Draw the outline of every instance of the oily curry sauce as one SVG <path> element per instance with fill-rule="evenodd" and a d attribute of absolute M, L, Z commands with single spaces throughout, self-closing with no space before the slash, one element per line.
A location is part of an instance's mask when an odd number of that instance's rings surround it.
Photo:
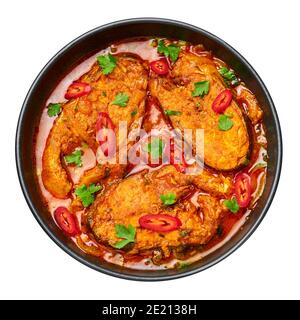
<path fill-rule="evenodd" d="M 182 268 L 206 256 L 227 242 L 244 224 L 259 200 L 264 188 L 267 168 L 267 144 L 262 111 L 255 97 L 234 71 L 200 44 L 194 45 L 181 41 L 166 39 L 148 39 L 129 40 L 114 44 L 87 59 L 68 74 L 58 85 L 49 98 L 41 116 L 36 145 L 36 170 L 42 196 L 58 227 L 86 253 L 115 264 L 134 269 L 155 270 L 169 268 Z M 195 131 L 199 128 L 204 129 L 204 166 L 199 174 L 188 174 L 189 169 L 195 167 L 197 160 L 185 159 L 182 149 L 177 151 L 173 135 L 168 145 L 162 133 L 176 128 L 182 134 L 186 128 L 192 129 L 191 139 L 184 143 L 191 146 L 193 156 L 196 149 L 191 145 L 195 140 Z M 137 163 L 120 162 L 123 147 L 128 151 L 136 144 L 140 145 L 134 152 L 142 159 Z M 133 139 L 122 146 L 113 147 L 111 142 L 123 141 L 122 131 L 119 126 L 120 121 L 126 121 L 127 136 L 133 135 Z M 164 163 L 164 150 L 169 152 L 169 163 Z M 116 164 L 106 160 L 111 154 L 117 158 Z M 133 133 L 143 129 L 144 134 L 136 137 Z M 147 140 L 154 129 L 156 133 L 153 140 Z M 151 157 L 150 162 L 144 161 L 145 154 Z"/>

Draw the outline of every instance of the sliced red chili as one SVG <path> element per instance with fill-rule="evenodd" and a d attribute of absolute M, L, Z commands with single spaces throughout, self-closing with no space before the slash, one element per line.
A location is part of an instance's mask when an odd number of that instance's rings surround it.
<path fill-rule="evenodd" d="M 176 149 L 173 142 L 171 142 L 170 145 L 170 164 L 172 164 L 178 172 L 183 173 L 185 173 L 188 166 L 187 162 L 185 160 L 184 155 L 182 151 Z"/>
<path fill-rule="evenodd" d="M 169 68 L 167 60 L 164 58 L 158 60 L 150 62 L 150 67 L 156 74 L 163 75 L 167 74 L 169 72 Z"/>
<path fill-rule="evenodd" d="M 239 206 L 243 208 L 248 206 L 250 202 L 251 198 L 251 191 L 252 193 L 251 186 L 251 179 L 249 175 L 245 173 L 239 173 L 235 178 L 235 187 L 234 185 L 235 191 L 235 195 Z"/>
<path fill-rule="evenodd" d="M 160 232 L 169 232 L 178 229 L 182 224 L 180 220 L 176 217 L 166 214 L 150 214 L 142 216 L 139 220 L 139 223 L 141 227 L 149 230 Z"/>
<path fill-rule="evenodd" d="M 86 83 L 80 82 L 73 82 L 68 88 L 66 93 L 65 94 L 65 98 L 69 100 L 69 99 L 76 98 L 83 96 L 89 93 L 92 89 L 90 85 Z"/>
<path fill-rule="evenodd" d="M 185 47 L 185 51 L 188 53 L 191 52 L 191 45 L 186 45 Z"/>
<path fill-rule="evenodd" d="M 96 138 L 100 145 L 101 149 L 105 156 L 109 156 L 107 155 L 113 156 L 116 146 L 115 127 L 111 119 L 108 114 L 109 113 L 104 112 L 100 112 L 97 119 L 96 124 Z"/>
<path fill-rule="evenodd" d="M 232 93 L 229 89 L 225 89 L 216 97 L 212 105 L 212 109 L 217 113 L 219 114 L 223 113 L 230 104 L 232 100 Z"/>
<path fill-rule="evenodd" d="M 59 226 L 67 235 L 72 236 L 79 234 L 79 228 L 77 224 L 75 216 L 65 207 L 59 207 L 55 209 L 54 216 L 55 220 Z"/>

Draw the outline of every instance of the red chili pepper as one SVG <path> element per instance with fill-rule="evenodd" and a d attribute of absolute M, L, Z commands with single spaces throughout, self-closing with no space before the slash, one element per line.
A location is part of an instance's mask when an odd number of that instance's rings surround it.
<path fill-rule="evenodd" d="M 111 157 L 114 150 L 115 152 L 116 146 L 115 127 L 111 119 L 108 114 L 109 113 L 104 112 L 100 112 L 97 119 L 96 124 L 96 138 L 100 145 L 101 149 L 105 156 L 111 155 Z"/>
<path fill-rule="evenodd" d="M 232 100 L 232 93 L 229 89 L 225 89 L 216 97 L 212 105 L 212 109 L 217 113 L 219 114 L 223 113 L 230 104 Z"/>
<path fill-rule="evenodd" d="M 139 223 L 141 227 L 149 230 L 160 232 L 169 232 L 178 229 L 182 224 L 180 220 L 176 217 L 166 214 L 150 214 L 142 216 L 139 220 Z"/>
<path fill-rule="evenodd" d="M 234 182 L 235 182 L 234 191 L 237 201 L 240 207 L 244 208 L 248 206 L 250 202 L 251 198 L 251 179 L 249 175 L 245 173 L 239 173 L 235 178 Z"/>
<path fill-rule="evenodd" d="M 185 172 L 188 166 L 187 162 L 185 160 L 183 152 L 182 152 L 179 150 L 175 149 L 174 144 L 171 140 L 170 147 L 170 164 L 172 164 L 178 172 L 182 173 L 186 173 Z M 175 164 L 175 160 L 176 158 L 176 162 Z M 175 154 L 176 153 L 178 154 Z"/>
<path fill-rule="evenodd" d="M 72 236 L 79 234 L 79 228 L 77 224 L 75 216 L 72 214 L 70 212 L 67 208 L 63 207 L 57 207 L 54 213 L 54 216 L 55 220 L 59 226 L 67 235 Z"/>
<path fill-rule="evenodd" d="M 185 51 L 188 53 L 191 52 L 191 45 L 186 45 L 185 47 Z"/>
<path fill-rule="evenodd" d="M 169 72 L 169 68 L 167 60 L 164 58 L 158 60 L 150 62 L 150 67 L 156 74 L 163 75 L 167 74 Z"/>
<path fill-rule="evenodd" d="M 65 98 L 69 100 L 69 99 L 76 98 L 83 96 L 89 93 L 92 89 L 90 85 L 86 83 L 80 82 L 73 82 L 68 88 L 66 93 L 65 94 Z"/>

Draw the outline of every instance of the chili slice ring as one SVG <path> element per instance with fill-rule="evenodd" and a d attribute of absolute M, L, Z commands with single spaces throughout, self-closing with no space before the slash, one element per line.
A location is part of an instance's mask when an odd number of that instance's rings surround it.
<path fill-rule="evenodd" d="M 169 66 L 167 60 L 164 58 L 157 60 L 151 62 L 150 65 L 151 70 L 155 72 L 156 74 L 160 75 L 164 75 L 168 73 L 169 71 Z"/>
<path fill-rule="evenodd" d="M 229 89 L 225 89 L 216 97 L 212 105 L 212 109 L 217 113 L 220 114 L 224 113 L 224 112 L 230 104 L 232 100 L 232 93 Z"/>
<path fill-rule="evenodd" d="M 148 214 L 139 218 L 139 223 L 142 228 L 158 232 L 168 232 L 176 230 L 182 225 L 182 222 L 176 217 L 166 214 Z"/>
<path fill-rule="evenodd" d="M 68 88 L 66 93 L 65 94 L 65 98 L 69 100 L 69 99 L 76 98 L 86 95 L 92 90 L 91 86 L 89 84 L 82 82 L 73 82 Z"/>
<path fill-rule="evenodd" d="M 55 220 L 59 226 L 67 235 L 72 236 L 79 234 L 79 228 L 75 219 L 76 219 L 74 215 L 65 207 L 62 206 L 55 209 L 54 216 Z"/>
<path fill-rule="evenodd" d="M 251 179 L 249 175 L 245 173 L 241 173 L 236 176 L 235 181 L 235 195 L 239 206 L 243 208 L 248 206 L 250 202 L 251 198 Z"/>

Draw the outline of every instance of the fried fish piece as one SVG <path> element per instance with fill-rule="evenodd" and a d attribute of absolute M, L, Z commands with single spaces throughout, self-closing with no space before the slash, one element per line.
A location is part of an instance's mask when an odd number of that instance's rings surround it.
<path fill-rule="evenodd" d="M 103 74 L 98 63 L 94 64 L 90 71 L 79 79 L 80 82 L 88 83 L 92 87 L 92 91 L 88 95 L 69 101 L 62 106 L 63 111 L 56 120 L 47 139 L 46 145 L 43 156 L 43 163 L 42 178 L 46 189 L 57 198 L 63 198 L 67 197 L 72 188 L 72 183 L 69 179 L 67 172 L 64 166 L 62 158 L 70 148 L 70 144 L 77 146 L 84 142 L 96 152 L 99 145 L 96 139 L 95 125 L 99 112 L 106 112 L 109 116 L 114 124 L 116 129 L 116 138 L 119 139 L 119 133 L 118 126 L 120 121 L 126 121 L 128 129 L 144 112 L 144 99 L 146 94 L 147 82 L 147 70 L 141 60 L 127 55 L 122 55 L 117 57 L 117 65 L 111 74 L 107 75 Z M 86 172 L 79 183 L 80 184 L 98 181 L 107 175 L 108 170 L 113 166 L 114 172 L 120 170 L 118 174 L 123 175 L 124 165 L 114 165 L 105 163 L 101 168 L 97 167 Z M 117 106 L 113 103 L 116 97 L 120 93 L 128 95 L 128 101 L 126 107 Z"/>
<path fill-rule="evenodd" d="M 221 201 L 208 194 L 196 194 L 196 199 L 190 201 L 187 196 L 194 188 L 189 184 L 188 177 L 182 179 L 183 175 L 176 171 L 173 166 L 166 166 L 158 170 L 150 172 L 144 171 L 126 178 L 120 182 L 112 185 L 106 189 L 103 193 L 98 195 L 96 200 L 93 205 L 89 208 L 87 214 L 90 227 L 99 242 L 112 246 L 121 240 L 116 236 L 115 229 L 116 224 L 121 224 L 127 226 L 130 224 L 136 228 L 136 238 L 135 243 L 130 245 L 128 253 L 133 254 L 147 250 L 156 249 L 161 249 L 167 256 L 170 249 L 183 245 L 198 245 L 207 243 L 215 233 L 218 225 L 219 220 L 226 209 L 222 206 Z M 182 224 L 179 229 L 169 232 L 157 232 L 142 228 L 139 223 L 139 218 L 147 214 L 157 214 L 164 213 L 178 218 Z M 160 196 L 167 193 L 175 193 L 177 201 L 175 205 L 167 207 L 161 201 Z M 184 231 L 184 230 L 190 230 L 187 238 Z"/>
<path fill-rule="evenodd" d="M 65 125 L 65 116 L 60 116 L 56 121 L 48 137 L 42 160 L 43 162 L 42 177 L 43 183 L 46 189 L 54 196 L 58 198 L 65 198 L 72 189 L 72 184 L 69 180 L 67 172 L 62 164 L 61 155 L 68 150 L 68 146 L 73 143 L 75 146 L 79 144 L 79 140 L 77 136 L 73 135 L 72 131 L 69 127 Z M 69 106 L 74 106 L 75 102 L 71 102 Z"/>
<path fill-rule="evenodd" d="M 220 172 L 216 173 L 202 165 L 200 169 L 195 162 L 189 168 L 189 174 L 186 175 L 182 174 L 181 178 L 193 184 L 202 190 L 211 194 L 215 196 L 225 196 L 229 194 L 232 190 L 233 186 L 233 182 L 231 177 L 225 175 Z M 146 100 L 145 117 L 144 115 L 142 127 L 147 133 L 153 129 L 159 130 L 163 134 L 171 133 L 173 129 L 171 119 L 165 115 L 158 100 L 154 97 L 148 96 Z M 198 173 L 193 170 L 197 170 L 202 169 Z M 190 174 L 193 172 L 195 174 Z"/>
<path fill-rule="evenodd" d="M 183 132 L 184 129 L 192 129 L 194 142 L 196 129 L 204 129 L 204 163 L 217 170 L 231 170 L 236 168 L 243 164 L 246 159 L 249 149 L 249 137 L 246 124 L 241 110 L 234 99 L 224 113 L 229 115 L 233 123 L 233 127 L 225 132 L 218 128 L 219 114 L 213 111 L 212 105 L 218 94 L 224 90 L 225 86 L 221 77 L 212 60 L 204 56 L 197 56 L 191 53 L 182 53 L 171 71 L 171 75 L 167 77 L 159 77 L 153 73 L 149 83 L 151 93 L 158 98 L 164 110 L 170 109 L 179 112 L 178 114 L 170 117 L 174 128 L 178 128 Z M 201 98 L 192 96 L 195 88 L 195 83 L 202 81 L 209 81 L 209 92 Z"/>

